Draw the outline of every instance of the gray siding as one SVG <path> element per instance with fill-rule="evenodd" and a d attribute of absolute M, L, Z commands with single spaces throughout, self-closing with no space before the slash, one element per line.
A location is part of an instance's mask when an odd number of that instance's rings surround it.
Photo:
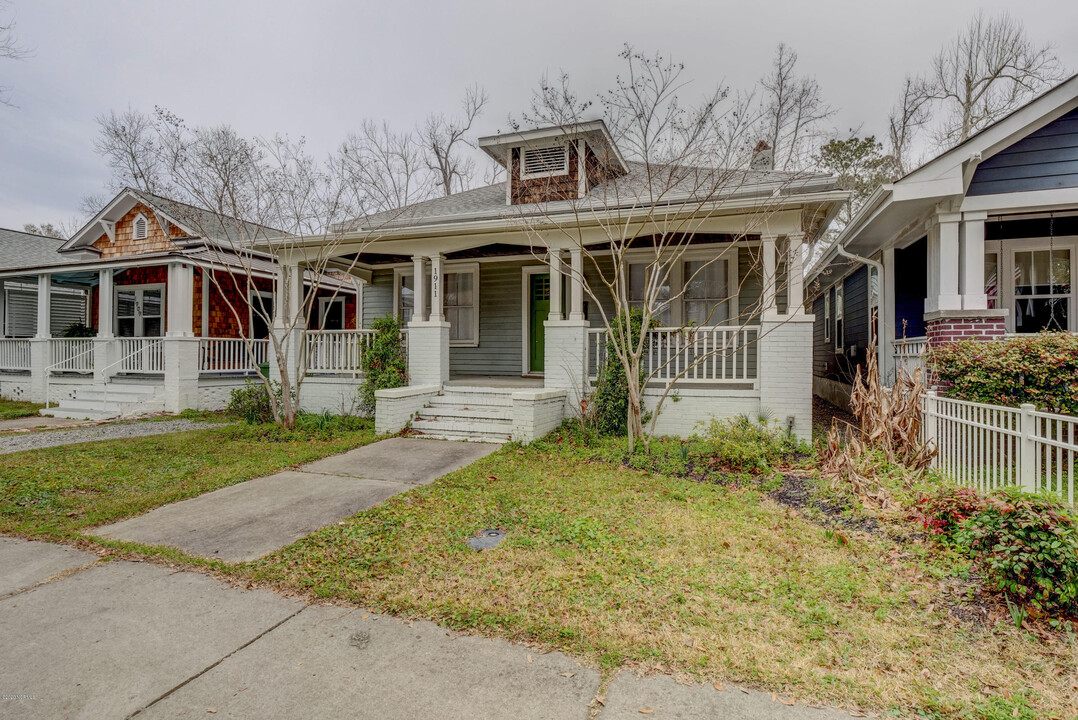
<path fill-rule="evenodd" d="M 1049 124 L 981 163 L 976 170 L 967 195 L 972 196 L 1071 187 L 1078 187 L 1078 110 L 1074 110 Z"/>
<path fill-rule="evenodd" d="M 392 269 L 385 270 L 374 270 L 372 277 L 372 282 L 366 285 L 363 292 L 363 327 L 369 327 L 372 321 L 394 313 L 393 302 L 393 285 L 394 273 Z"/>
<path fill-rule="evenodd" d="M 869 328 L 868 269 L 862 265 L 842 281 L 844 288 L 843 334 L 845 353 L 835 352 L 835 286 L 830 287 L 813 301 L 812 311 L 815 316 L 813 331 L 813 372 L 815 376 L 851 383 L 857 367 L 865 362 L 870 335 Z M 825 340 L 824 295 L 830 296 L 831 305 L 831 340 Z"/>
<path fill-rule="evenodd" d="M 522 324 L 523 301 L 522 292 L 522 269 L 525 264 L 534 265 L 539 264 L 534 260 L 502 263 L 480 262 L 479 305 L 480 335 L 478 347 L 451 347 L 450 352 L 450 372 L 456 374 L 481 375 L 521 375 L 523 331 Z"/>

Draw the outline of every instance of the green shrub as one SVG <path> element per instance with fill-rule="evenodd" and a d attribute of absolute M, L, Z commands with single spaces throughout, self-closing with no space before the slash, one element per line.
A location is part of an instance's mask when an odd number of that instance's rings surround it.
<path fill-rule="evenodd" d="M 61 337 L 66 338 L 92 338 L 97 336 L 97 331 L 81 322 L 76 322 L 66 327 L 61 333 Z"/>
<path fill-rule="evenodd" d="M 963 522 L 986 507 L 987 501 L 980 493 L 970 488 L 951 486 L 942 486 L 933 493 L 922 497 L 919 504 L 925 529 L 944 539 L 951 540 Z"/>
<path fill-rule="evenodd" d="M 598 372 L 596 387 L 591 396 L 590 401 L 593 424 L 601 435 L 623 435 L 627 433 L 629 398 L 628 382 L 624 368 L 616 350 L 615 340 L 608 336 L 605 358 Z M 628 316 L 630 342 L 635 344 L 639 340 L 642 324 L 642 315 L 640 311 L 633 309 Z M 620 336 L 620 329 L 626 317 L 622 316 L 615 319 L 615 334 Z M 641 386 L 645 376 L 641 366 L 640 377 Z"/>
<path fill-rule="evenodd" d="M 947 395 L 971 401 L 1012 406 L 1029 403 L 1050 411 L 1078 415 L 1078 336 L 1062 333 L 1044 333 L 999 342 L 963 341 L 949 344 L 932 350 L 929 355 L 929 362 L 938 381 L 948 388 Z"/>
<path fill-rule="evenodd" d="M 373 414 L 375 409 L 375 394 L 377 390 L 401 387 L 408 384 L 407 359 L 401 337 L 402 326 L 398 318 L 390 316 L 372 321 L 371 327 L 375 332 L 370 347 L 363 352 L 362 363 L 364 380 L 360 388 L 360 409 L 367 414 Z"/>
<path fill-rule="evenodd" d="M 232 426 L 225 431 L 227 436 L 233 439 L 266 442 L 329 441 L 370 427 L 370 421 L 356 416 L 339 416 L 326 413 L 319 414 L 301 413 L 296 416 L 295 428 L 291 430 L 271 422 L 253 423 Z"/>
<path fill-rule="evenodd" d="M 230 413 L 241 418 L 249 424 L 272 423 L 274 418 L 268 393 L 263 383 L 247 378 L 243 388 L 232 389 L 228 409 Z M 279 408 L 283 393 L 280 383 L 271 380 L 270 384 L 273 389 Z"/>
<path fill-rule="evenodd" d="M 710 457 L 725 468 L 741 472 L 758 473 L 770 471 L 780 464 L 791 461 L 798 455 L 810 452 L 810 448 L 799 441 L 796 437 L 780 428 L 777 423 L 765 417 L 761 417 L 755 422 L 743 414 L 733 419 L 722 420 L 712 419 L 706 427 L 705 433 Z"/>
<path fill-rule="evenodd" d="M 1078 611 L 1078 527 L 1075 520 L 1058 499 L 1047 495 L 1027 493 L 1015 488 L 1005 488 L 991 493 L 986 507 L 965 521 L 956 534 L 956 542 L 967 547 L 973 557 L 983 568 L 988 585 L 1002 592 L 1015 602 L 1053 613 Z"/>

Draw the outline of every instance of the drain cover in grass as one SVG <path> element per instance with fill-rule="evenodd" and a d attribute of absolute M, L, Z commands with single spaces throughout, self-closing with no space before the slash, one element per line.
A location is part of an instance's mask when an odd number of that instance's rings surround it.
<path fill-rule="evenodd" d="M 478 535 L 468 540 L 467 544 L 474 549 L 478 551 L 490 549 L 498 545 L 505 537 L 505 533 L 497 529 L 486 529 L 481 531 Z"/>

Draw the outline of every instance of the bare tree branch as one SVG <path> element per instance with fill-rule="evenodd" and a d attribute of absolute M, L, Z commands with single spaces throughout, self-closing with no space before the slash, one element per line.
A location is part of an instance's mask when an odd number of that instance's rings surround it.
<path fill-rule="evenodd" d="M 462 104 L 462 116 L 448 117 L 442 114 L 429 116 L 422 130 L 427 166 L 434 175 L 438 187 L 445 196 L 470 187 L 475 173 L 475 162 L 464 154 L 464 147 L 473 147 L 468 137 L 475 120 L 479 117 L 488 101 L 487 93 L 477 85 L 467 89 Z"/>

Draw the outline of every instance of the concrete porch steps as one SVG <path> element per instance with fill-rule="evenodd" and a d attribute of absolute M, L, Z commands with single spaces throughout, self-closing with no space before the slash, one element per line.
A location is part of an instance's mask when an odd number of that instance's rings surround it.
<path fill-rule="evenodd" d="M 64 398 L 57 406 L 40 410 L 41 415 L 73 419 L 105 420 L 127 415 L 137 415 L 164 410 L 161 386 L 141 383 L 129 383 L 113 380 L 106 385 L 102 384 L 77 388 L 73 398 Z"/>
<path fill-rule="evenodd" d="M 421 435 L 441 439 L 504 443 L 510 440 L 512 433 L 512 395 L 515 388 L 468 387 L 453 386 L 444 388 L 440 394 L 432 398 L 417 414 L 412 424 L 412 430 Z"/>

